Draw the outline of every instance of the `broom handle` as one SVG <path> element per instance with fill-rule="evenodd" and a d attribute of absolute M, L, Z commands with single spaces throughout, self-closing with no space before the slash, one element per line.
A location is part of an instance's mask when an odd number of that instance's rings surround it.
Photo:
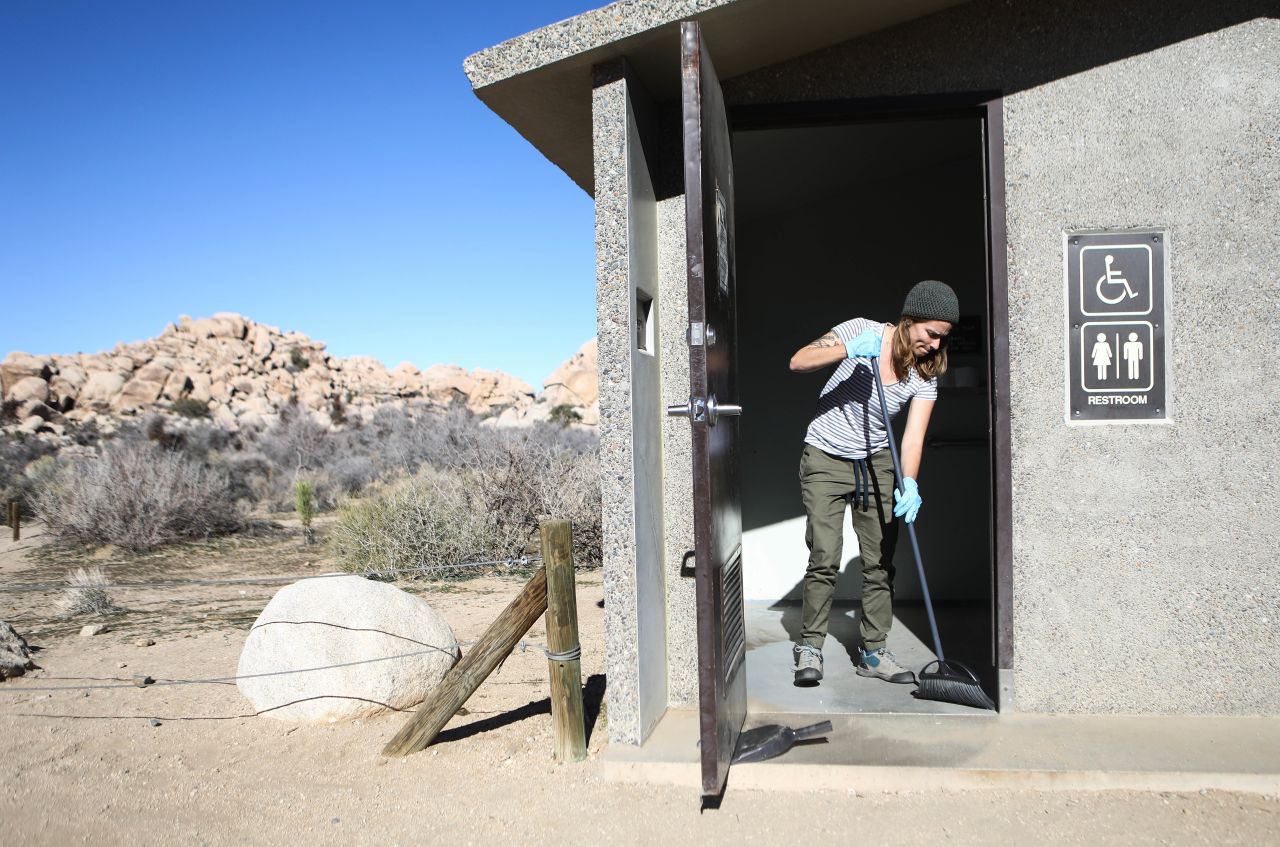
<path fill-rule="evenodd" d="M 936 655 L 939 661 L 945 661 L 918 542 L 913 522 L 906 523 L 922 589 Z M 879 360 L 874 358 L 870 362 L 881 406 L 882 417 L 886 430 L 887 438 L 895 473 L 896 484 L 899 489 L 903 488 L 903 477 L 896 443 L 888 413 L 886 397 L 879 371 Z"/>
<path fill-rule="evenodd" d="M 821 722 L 803 727 L 797 728 L 792 731 L 795 740 L 801 740 L 831 732 L 834 729 L 830 720 L 826 720 Z"/>

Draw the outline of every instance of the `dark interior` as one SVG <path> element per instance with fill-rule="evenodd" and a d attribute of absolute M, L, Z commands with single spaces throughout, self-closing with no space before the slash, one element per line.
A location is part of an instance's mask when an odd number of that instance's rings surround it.
<path fill-rule="evenodd" d="M 896 321 L 906 291 L 919 279 L 945 280 L 959 295 L 962 316 L 950 345 L 950 372 L 943 378 L 930 427 L 919 481 L 924 504 L 917 527 L 946 655 L 967 662 L 994 689 L 992 603 L 993 568 L 990 418 L 986 195 L 982 118 L 974 116 L 774 126 L 734 131 L 735 204 L 740 398 L 745 411 L 740 421 L 743 527 L 746 531 L 802 516 L 797 469 L 805 431 L 821 388 L 831 371 L 792 375 L 787 364 L 794 351 L 852 316 Z M 931 641 L 906 531 L 898 545 L 895 614 L 925 643 Z M 747 567 L 785 568 L 794 573 L 794 588 L 778 599 L 779 606 L 796 605 L 806 561 L 752 562 Z M 859 563 L 849 564 L 837 596 L 858 597 Z"/>

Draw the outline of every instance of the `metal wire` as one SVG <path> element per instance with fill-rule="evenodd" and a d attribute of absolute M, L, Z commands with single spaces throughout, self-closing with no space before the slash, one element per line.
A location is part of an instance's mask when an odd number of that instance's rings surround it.
<path fill-rule="evenodd" d="M 28 686 L 16 681 L 0 688 L 0 694 L 20 695 L 36 692 L 111 690 L 187 685 L 233 685 L 242 680 L 329 670 L 413 657 L 435 652 L 451 651 L 474 645 L 476 641 L 457 642 L 446 645 L 429 645 L 411 638 L 370 628 L 352 627 L 325 621 L 269 621 L 251 628 L 273 625 L 324 625 L 355 632 L 374 632 L 424 645 L 427 649 L 324 666 L 209 678 L 153 678 L 141 675 L 130 679 L 119 677 L 47 677 L 41 679 L 111 681 L 119 684 L 47 686 Z M 309 579 L 348 576 L 371 578 L 390 575 L 435 573 L 461 569 L 499 566 L 524 567 L 542 560 L 540 554 L 480 562 L 395 568 L 357 573 L 342 572 L 249 578 L 198 580 L 169 580 L 150 582 L 105 584 L 97 587 L 105 589 L 137 589 L 200 586 L 274 584 Z M 400 712 L 410 711 L 371 699 L 348 695 L 316 695 L 281 704 L 251 713 L 223 716 L 91 715 L 73 715 L 30 713 L 11 713 L 20 717 L 93 720 L 130 720 L 139 719 L 157 721 L 229 720 L 248 719 L 298 703 L 319 699 L 349 699 L 367 702 Z M 0 593 L 16 593 L 66 589 L 66 582 L 0 586 Z M 533 649 L 543 652 L 548 658 L 564 661 L 580 657 L 580 647 L 570 655 L 553 654 L 547 646 L 521 640 L 514 645 L 511 652 Z"/>
<path fill-rule="evenodd" d="M 197 679 L 174 679 L 164 678 L 140 685 L 132 681 L 127 683 L 77 686 L 17 686 L 13 690 L 3 689 L 0 693 L 18 694 L 27 691 L 63 691 L 117 689 L 160 686 L 203 684 L 233 683 L 243 679 L 248 679 L 287 675 L 340 668 L 413 657 L 448 649 L 448 647 L 433 647 L 429 649 L 375 658 L 315 667 L 224 677 Z"/>
<path fill-rule="evenodd" d="M 581 648 L 580 645 L 570 650 L 560 653 L 553 652 L 549 649 L 543 650 L 548 660 L 558 662 L 566 662 L 580 659 L 581 655 Z"/>
<path fill-rule="evenodd" d="M 168 580 L 152 582 L 101 584 L 92 587 L 104 589 L 139 589 L 176 587 L 289 583 L 303 579 L 310 579 L 355 576 L 365 578 L 376 578 L 389 575 L 433 573 L 459 569 L 497 566 L 514 567 L 524 567 L 542 560 L 540 554 L 481 562 L 440 565 L 425 565 L 406 568 L 391 568 L 358 572 L 334 572 L 319 574 L 303 574 L 227 579 L 193 580 Z M 40 583 L 0 586 L 0 593 L 18 593 L 65 589 L 69 584 L 62 583 Z"/>
<path fill-rule="evenodd" d="M 318 699 L 344 699 L 372 703 L 397 712 L 407 712 L 412 710 L 399 708 L 377 700 L 350 695 L 316 695 L 295 700 L 250 713 L 224 716 L 171 716 L 149 715 L 82 715 L 35 713 L 25 712 L 14 713 L 14 716 L 61 719 L 104 720 L 149 720 L 157 722 L 172 721 L 226 720 L 235 720 L 253 718 L 269 712 L 307 701 Z"/>
<path fill-rule="evenodd" d="M 157 678 L 150 682 L 138 683 L 149 678 L 140 676 L 131 680 L 119 678 L 73 677 L 49 677 L 55 679 L 71 680 L 78 679 L 100 680 L 105 679 L 120 679 L 122 684 L 106 684 L 59 686 L 29 686 L 11 683 L 0 688 L 0 694 L 20 694 L 28 692 L 47 692 L 146 688 L 164 686 L 210 684 L 234 684 L 240 680 L 271 677 L 350 667 L 373 663 L 413 657 L 430 653 L 446 651 L 474 645 L 477 641 L 467 641 L 444 645 L 430 645 L 428 649 L 393 655 L 322 666 L 221 677 L 193 679 Z M 530 649 L 540 650 L 550 656 L 547 646 L 522 640 L 513 646 L 512 653 L 518 650 L 522 653 Z"/>

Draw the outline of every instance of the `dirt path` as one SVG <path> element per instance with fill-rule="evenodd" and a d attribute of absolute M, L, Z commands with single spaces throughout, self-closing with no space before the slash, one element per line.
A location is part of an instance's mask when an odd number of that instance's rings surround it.
<path fill-rule="evenodd" d="M 1048 793 L 1008 791 L 858 795 L 817 790 L 781 793 L 730 790 L 718 811 L 703 813 L 690 789 L 607 783 L 599 775 L 598 757 L 606 735 L 607 714 L 598 714 L 591 734 L 591 760 L 578 766 L 553 764 L 545 660 L 538 650 L 514 653 L 426 753 L 389 761 L 378 752 L 405 719 L 399 714 L 351 724 L 300 726 L 263 718 L 235 718 L 252 710 L 232 684 L 110 688 L 52 692 L 31 689 L 59 685 L 110 685 L 140 672 L 158 679 L 233 675 L 247 628 L 277 586 L 200 586 L 115 594 L 127 611 L 111 618 L 113 631 L 89 639 L 76 635 L 86 619 L 60 617 L 54 606 L 58 591 L 0 595 L 0 619 L 9 620 L 36 646 L 42 671 L 0 685 L 0 731 L 8 743 L 0 769 L 0 844 L 340 844 L 787 843 L 804 838 L 871 843 L 1280 844 L 1280 801 L 1237 794 Z M 97 560 L 49 554 L 33 527 L 19 547 L 0 541 L 0 583 L 7 585 L 56 580 L 71 567 L 102 563 L 111 580 L 235 577 L 332 571 L 334 565 L 287 533 L 183 548 L 136 560 L 108 553 Z M 494 576 L 460 582 L 411 584 L 448 619 L 461 641 L 477 637 L 523 584 L 517 576 Z M 579 611 L 590 702 L 603 691 L 603 588 L 599 571 L 579 573 Z M 533 643 L 546 641 L 540 624 L 527 637 Z M 154 647 L 135 646 L 140 635 L 156 640 Z"/>

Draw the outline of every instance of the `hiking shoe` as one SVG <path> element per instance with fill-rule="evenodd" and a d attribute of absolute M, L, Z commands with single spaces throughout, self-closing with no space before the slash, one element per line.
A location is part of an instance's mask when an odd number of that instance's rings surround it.
<path fill-rule="evenodd" d="M 792 648 L 795 662 L 794 675 L 794 685 L 804 687 L 817 685 L 823 677 L 823 658 L 820 649 L 807 645 L 797 645 Z"/>
<path fill-rule="evenodd" d="M 915 683 L 915 677 L 913 672 L 899 664 L 893 654 L 882 647 L 872 652 L 861 650 L 861 660 L 856 669 L 856 673 L 861 676 L 878 678 L 893 683 Z"/>

